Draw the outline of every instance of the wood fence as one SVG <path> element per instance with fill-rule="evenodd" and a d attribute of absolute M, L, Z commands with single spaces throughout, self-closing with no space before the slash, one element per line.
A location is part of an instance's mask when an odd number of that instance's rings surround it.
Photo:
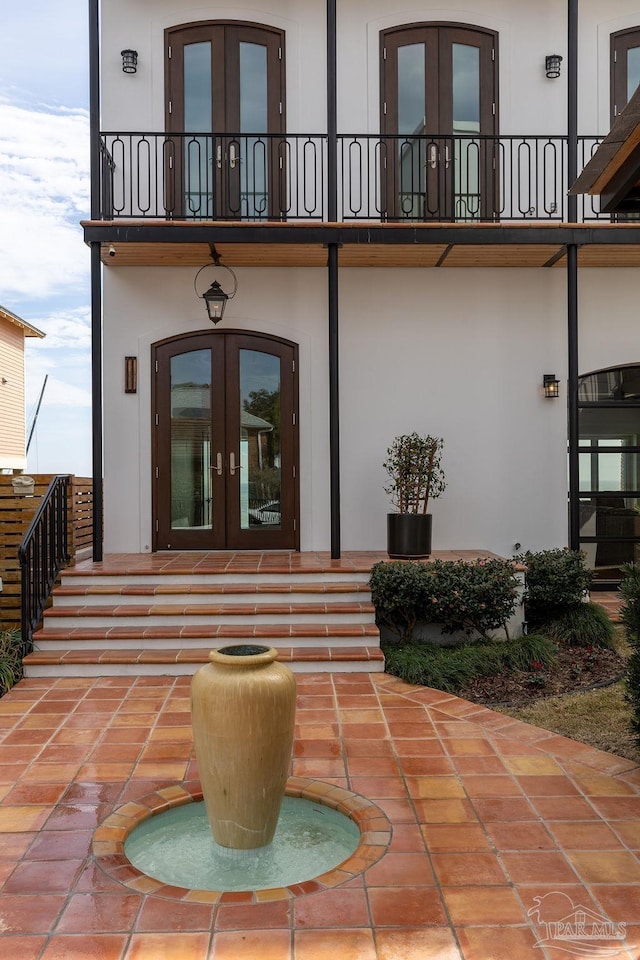
<path fill-rule="evenodd" d="M 26 496 L 14 493 L 11 475 L 0 475 L 0 577 L 2 581 L 2 590 L 0 594 L 0 629 L 20 628 L 21 614 L 21 573 L 18 558 L 18 549 L 33 517 L 36 513 L 54 475 L 33 474 L 34 486 L 33 495 Z M 93 508 L 93 479 L 71 476 L 68 496 L 69 536 L 69 550 L 73 563 L 78 554 L 90 555 L 92 544 Z"/>

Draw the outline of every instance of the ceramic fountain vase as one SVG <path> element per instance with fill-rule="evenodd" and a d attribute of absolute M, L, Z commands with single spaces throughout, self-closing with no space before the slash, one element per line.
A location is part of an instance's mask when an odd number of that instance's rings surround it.
<path fill-rule="evenodd" d="M 296 684 L 294 675 L 287 667 L 276 661 L 277 651 L 273 648 L 246 645 L 228 647 L 209 653 L 210 663 L 198 670 L 191 683 L 191 707 L 195 749 L 207 814 L 214 839 L 220 846 L 237 850 L 250 850 L 270 844 L 275 832 L 291 760 L 295 714 Z"/>

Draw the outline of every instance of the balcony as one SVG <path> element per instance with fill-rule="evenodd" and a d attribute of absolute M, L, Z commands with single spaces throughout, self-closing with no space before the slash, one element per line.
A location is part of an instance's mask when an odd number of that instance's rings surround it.
<path fill-rule="evenodd" d="M 567 221 L 567 138 L 551 136 L 415 136 L 339 135 L 337 149 L 337 221 L 403 223 L 434 221 L 445 223 Z M 103 133 L 101 137 L 100 219 L 162 219 L 196 221 L 307 221 L 328 222 L 328 147 L 326 134 L 239 135 L 227 134 Z M 599 213 L 596 201 L 580 198 L 578 222 L 611 219 Z M 579 145 L 578 169 L 582 169 L 602 139 L 582 136 Z"/>
<path fill-rule="evenodd" d="M 325 266 L 328 243 L 339 244 L 341 266 L 492 267 L 564 267 L 567 244 L 579 245 L 579 266 L 640 266 L 640 221 L 600 214 L 597 198 L 577 197 L 577 214 L 569 223 L 568 140 L 561 136 L 420 136 L 338 135 L 336 148 L 335 215 L 329 200 L 329 148 L 327 134 L 111 133 L 102 133 L 98 217 L 84 224 L 86 242 L 101 242 L 103 262 L 111 267 L 176 265 L 197 266 L 211 261 L 210 243 L 227 262 L 239 266 Z M 578 171 L 584 167 L 603 138 L 579 137 Z"/>

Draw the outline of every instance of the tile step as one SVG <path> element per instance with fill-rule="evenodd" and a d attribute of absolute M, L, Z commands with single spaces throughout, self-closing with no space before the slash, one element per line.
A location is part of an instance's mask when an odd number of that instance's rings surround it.
<path fill-rule="evenodd" d="M 151 604 L 141 603 L 139 598 L 132 598 L 133 602 L 117 603 L 97 603 L 76 605 L 68 604 L 57 604 L 57 590 L 54 594 L 54 606 L 47 609 L 46 615 L 54 618 L 100 616 L 106 617 L 181 616 L 199 615 L 213 617 L 258 616 L 262 615 L 286 617 L 305 615 L 335 616 L 357 614 L 373 615 L 374 611 L 373 603 L 360 600 L 353 602 L 338 601 L 332 602 L 304 602 L 286 603 L 281 600 L 273 603 L 254 602 L 206 603 L 199 600 L 190 601 L 182 597 L 174 603 L 167 600 Z"/>
<path fill-rule="evenodd" d="M 85 650 L 35 651 L 26 657 L 24 663 L 26 677 L 54 677 L 168 675 L 190 675 L 202 665 L 207 663 L 210 646 L 189 650 L 174 648 L 170 650 L 158 649 L 124 651 L 109 649 Z M 345 647 L 340 649 L 324 647 L 294 647 L 279 651 L 278 659 L 295 671 L 304 672 L 382 672 L 384 668 L 384 658 L 378 646 L 368 647 Z"/>
<path fill-rule="evenodd" d="M 366 611 L 348 614 L 342 614 L 332 611 L 315 614 L 295 614 L 285 615 L 281 613 L 253 615 L 248 614 L 229 616 L 223 611 L 215 614 L 179 609 L 172 611 L 166 611 L 161 614 L 144 612 L 134 613 L 119 611 L 100 615 L 90 612 L 70 614 L 63 609 L 53 607 L 44 612 L 44 626 L 72 630 L 80 626 L 84 628 L 107 629 L 114 626 L 131 627 L 139 627 L 143 620 L 145 627 L 166 627 L 195 626 L 212 628 L 229 626 L 237 628 L 259 626 L 268 627 L 280 625 L 284 622 L 292 625 L 323 626 L 329 622 L 335 625 L 367 625 L 373 623 L 373 614 Z"/>
<path fill-rule="evenodd" d="M 173 572 L 161 573 L 157 570 L 140 571 L 135 569 L 130 572 L 119 570 L 89 572 L 81 567 L 65 569 L 62 575 L 62 583 L 87 586 L 92 585 L 132 584 L 148 585 L 159 580 L 164 584 L 186 586 L 216 585 L 221 586 L 231 583 L 246 585 L 282 584 L 285 575 L 297 584 L 307 584 L 357 583 L 368 584 L 370 576 L 370 569 L 363 571 L 330 571 L 294 570 L 290 572 L 280 571 L 268 573 L 246 572 L 235 569 L 225 573 L 213 573 Z"/>
<path fill-rule="evenodd" d="M 52 649 L 60 649 L 71 645 L 97 647 L 112 646 L 174 646 L 211 644 L 217 646 L 233 643 L 255 642 L 292 646 L 298 643 L 318 642 L 325 646 L 329 644 L 348 645 L 379 641 L 379 632 L 375 624 L 353 625 L 328 624 L 322 625 L 305 625 L 283 624 L 264 627 L 255 626 L 237 627 L 216 627 L 211 625 L 201 628 L 164 626 L 160 629 L 146 625 L 142 628 L 128 628 L 120 626 L 111 626 L 107 629 L 77 627 L 73 629 L 45 628 L 34 634 L 34 645 L 39 649 L 46 646 Z"/>
<path fill-rule="evenodd" d="M 145 649 L 147 645 L 152 643 L 156 649 L 171 649 L 177 646 L 184 650 L 197 649 L 207 642 L 211 648 L 249 642 L 275 646 L 279 649 L 286 649 L 302 645 L 326 645 L 328 641 L 337 649 L 352 646 L 365 647 L 372 642 L 373 637 L 365 635 L 358 636 L 350 635 L 328 637 L 317 633 L 309 637 L 280 635 L 276 637 L 208 637 L 200 636 L 191 638 L 175 634 L 167 637 L 154 636 L 150 637 L 120 638 L 116 636 L 100 637 L 93 639 L 85 637 L 76 638 L 41 640 L 37 636 L 33 639 L 38 652 L 60 651 L 76 645 L 83 650 L 103 649 L 106 642 L 115 649 L 122 651 Z"/>
<path fill-rule="evenodd" d="M 192 598 L 201 603 L 223 603 L 227 597 L 232 601 L 249 603 L 264 602 L 280 602 L 311 603 L 319 603 L 323 597 L 326 602 L 365 602 L 370 595 L 369 583 L 346 582 L 308 583 L 303 584 L 279 583 L 270 584 L 258 583 L 251 584 L 231 582 L 223 584 L 168 584 L 164 583 L 132 584 L 127 581 L 120 584 L 64 584 L 55 589 L 55 605 L 77 604 L 80 598 L 86 603 L 105 603 L 108 597 L 119 603 L 140 603 L 143 597 L 162 597 L 163 602 L 173 602 L 174 598 L 181 599 L 183 603 Z"/>

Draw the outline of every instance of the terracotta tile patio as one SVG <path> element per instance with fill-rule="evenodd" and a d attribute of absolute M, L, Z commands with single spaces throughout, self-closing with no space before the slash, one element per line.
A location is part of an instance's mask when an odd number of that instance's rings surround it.
<path fill-rule="evenodd" d="M 572 956 L 640 957 L 640 769 L 631 762 L 563 738 L 438 691 L 407 685 L 384 674 L 300 674 L 293 777 L 323 781 L 366 797 L 374 806 L 360 853 L 329 881 L 257 893 L 211 894 L 210 903 L 165 890 L 163 895 L 124 885 L 93 858 L 93 832 L 119 807 L 178 784 L 197 790 L 197 771 L 192 757 L 188 677 L 24 680 L 0 702 L 0 956 L 18 960 L 431 960 L 556 960 Z M 553 939 L 556 921 L 581 908 L 587 921 L 600 917 L 601 952 L 583 928 L 571 944 Z M 389 819 L 392 831 L 377 830 Z"/>

